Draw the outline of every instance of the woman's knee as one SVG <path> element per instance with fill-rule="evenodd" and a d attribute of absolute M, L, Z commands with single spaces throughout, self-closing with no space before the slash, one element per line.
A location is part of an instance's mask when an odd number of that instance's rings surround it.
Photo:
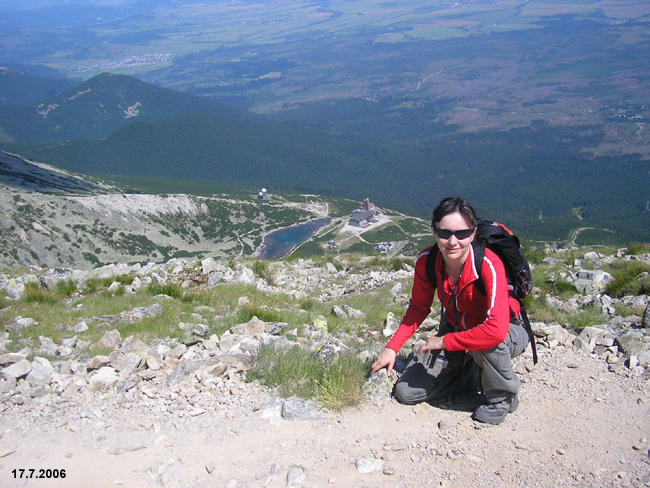
<path fill-rule="evenodd" d="M 435 385 L 435 378 L 428 374 L 426 368 L 420 363 L 415 363 L 406 369 L 395 385 L 393 391 L 393 395 L 398 402 L 405 404 L 414 404 L 419 403 L 428 399 L 431 392 Z"/>
<path fill-rule="evenodd" d="M 394 385 L 393 394 L 394 398 L 400 403 L 408 405 L 412 405 L 426 400 L 427 397 L 425 388 L 419 387 L 414 387 L 410 385 L 405 381 L 400 380 Z"/>

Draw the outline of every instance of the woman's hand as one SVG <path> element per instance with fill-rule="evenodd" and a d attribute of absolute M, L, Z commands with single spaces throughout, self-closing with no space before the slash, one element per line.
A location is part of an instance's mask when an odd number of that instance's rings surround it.
<path fill-rule="evenodd" d="M 426 341 L 427 342 L 418 349 L 418 354 L 422 354 L 427 351 L 434 350 L 439 350 L 444 349 L 444 344 L 443 337 L 436 336 L 432 336 Z"/>
<path fill-rule="evenodd" d="M 380 354 L 374 363 L 373 362 L 371 373 L 373 374 L 385 367 L 387 367 L 387 373 L 389 377 L 392 373 L 394 366 L 397 353 L 393 350 L 389 348 L 385 348 Z"/>

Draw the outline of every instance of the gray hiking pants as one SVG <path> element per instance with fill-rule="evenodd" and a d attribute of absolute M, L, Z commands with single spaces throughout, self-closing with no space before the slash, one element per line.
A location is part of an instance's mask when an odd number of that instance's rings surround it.
<path fill-rule="evenodd" d="M 517 394 L 520 387 L 520 380 L 513 369 L 512 358 L 516 357 L 524 351 L 529 341 L 529 337 L 520 320 L 516 318 L 510 325 L 509 334 L 503 342 L 488 350 L 467 351 L 473 361 L 468 361 L 465 352 L 454 352 L 444 351 L 449 360 L 449 366 L 437 377 L 432 376 L 428 365 L 421 361 L 411 361 L 396 384 L 393 392 L 394 396 L 400 403 L 409 404 L 435 400 L 447 395 L 461 392 L 465 383 L 472 380 L 466 376 L 473 374 L 477 365 L 480 369 L 480 383 L 482 391 L 490 403 L 501 401 L 512 394 Z"/>

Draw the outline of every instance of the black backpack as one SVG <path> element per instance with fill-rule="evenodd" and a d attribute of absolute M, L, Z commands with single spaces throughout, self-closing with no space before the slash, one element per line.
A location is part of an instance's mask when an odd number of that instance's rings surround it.
<path fill-rule="evenodd" d="M 510 289 L 510 295 L 517 299 L 520 305 L 522 322 L 530 340 L 534 363 L 537 364 L 537 355 L 534 337 L 522 299 L 532 291 L 533 283 L 530 267 L 521 248 L 520 242 L 516 235 L 503 224 L 487 220 L 479 220 L 477 228 L 477 234 L 472 245 L 474 249 L 475 267 L 479 274 L 479 279 L 477 286 L 481 293 L 486 294 L 485 285 L 480 277 L 486 247 L 490 248 L 503 262 Z M 426 264 L 426 272 L 429 280 L 435 288 L 436 284 L 435 261 L 438 251 L 437 245 L 434 245 L 429 254 Z"/>

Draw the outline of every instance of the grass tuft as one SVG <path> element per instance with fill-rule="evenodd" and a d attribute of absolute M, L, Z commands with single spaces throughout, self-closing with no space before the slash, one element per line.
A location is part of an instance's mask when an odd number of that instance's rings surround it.
<path fill-rule="evenodd" d="M 56 293 L 61 296 L 69 297 L 75 292 L 77 288 L 77 284 L 74 280 L 68 279 L 70 280 L 63 280 L 56 283 Z"/>
<path fill-rule="evenodd" d="M 257 380 L 267 386 L 278 387 L 280 394 L 285 397 L 296 396 L 307 399 L 316 399 L 323 407 L 333 410 L 339 410 L 346 406 L 358 405 L 361 400 L 361 387 L 366 378 L 368 366 L 351 354 L 346 354 L 338 357 L 328 366 L 306 351 L 297 346 L 287 350 L 278 350 L 268 345 L 261 348 L 255 360 L 254 367 L 247 373 L 247 381 L 253 381 Z"/>
<path fill-rule="evenodd" d="M 38 283 L 34 282 L 29 282 L 25 284 L 25 289 L 24 302 L 31 304 L 37 303 L 42 304 L 47 304 L 54 305 L 58 300 L 56 294 L 48 290 L 42 286 Z"/>
<path fill-rule="evenodd" d="M 629 261 L 620 264 L 614 265 L 611 270 L 614 280 L 606 287 L 606 293 L 613 297 L 622 297 L 628 295 L 637 295 L 650 294 L 650 265 L 640 261 Z"/>

